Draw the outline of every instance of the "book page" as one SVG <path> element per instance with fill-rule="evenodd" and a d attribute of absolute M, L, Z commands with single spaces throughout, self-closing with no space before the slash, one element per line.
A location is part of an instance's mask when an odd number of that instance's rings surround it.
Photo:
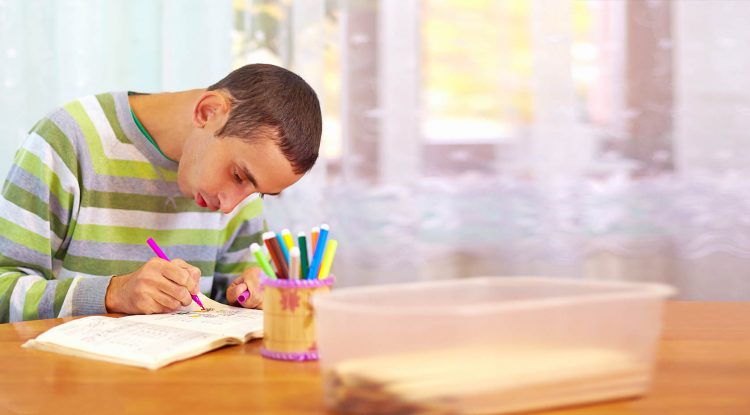
<path fill-rule="evenodd" d="M 163 314 L 124 316 L 122 320 L 140 321 L 154 324 L 218 334 L 243 342 L 251 338 L 262 337 L 263 323 L 263 310 L 248 309 L 237 307 L 232 307 L 212 300 L 200 293 L 200 298 L 206 310 L 202 310 L 197 304 L 193 303 L 175 312 Z"/>
<path fill-rule="evenodd" d="M 26 343 L 24 347 L 53 351 L 103 360 L 140 366 L 155 369 L 168 363 L 208 351 L 225 343 L 227 339 L 221 335 L 192 330 L 178 329 L 170 327 L 108 317 L 93 316 L 71 321 L 53 328 Z"/>

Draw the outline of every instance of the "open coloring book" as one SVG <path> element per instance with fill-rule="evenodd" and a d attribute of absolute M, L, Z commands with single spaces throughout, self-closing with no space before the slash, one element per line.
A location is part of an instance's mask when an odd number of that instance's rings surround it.
<path fill-rule="evenodd" d="M 240 344 L 263 336 L 263 311 L 228 306 L 214 301 L 200 294 L 200 298 L 205 307 L 205 312 L 194 303 L 176 312 L 166 314 L 136 315 L 119 318 L 94 316 L 77 319 L 57 326 L 26 342 L 22 347 L 48 351 L 154 369 L 213 350 L 228 344 Z"/>

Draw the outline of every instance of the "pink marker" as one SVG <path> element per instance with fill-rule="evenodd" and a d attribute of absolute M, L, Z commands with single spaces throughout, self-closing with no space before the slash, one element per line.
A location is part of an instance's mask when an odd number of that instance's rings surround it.
<path fill-rule="evenodd" d="M 237 301 L 241 304 L 243 304 L 251 295 L 252 294 L 248 291 L 250 290 L 245 290 L 237 299 Z"/>
<path fill-rule="evenodd" d="M 170 260 L 153 239 L 150 237 L 147 241 L 147 243 L 152 249 L 157 256 L 167 261 L 171 261 Z M 193 294 L 191 294 L 192 299 L 204 310 L 206 309 L 202 304 L 198 296 Z"/>

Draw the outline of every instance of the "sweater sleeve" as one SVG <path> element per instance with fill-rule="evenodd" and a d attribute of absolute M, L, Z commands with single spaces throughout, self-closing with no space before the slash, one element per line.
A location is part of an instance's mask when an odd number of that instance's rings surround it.
<path fill-rule="evenodd" d="M 211 297 L 215 300 L 226 303 L 226 290 L 229 284 L 246 269 L 258 265 L 250 251 L 250 245 L 254 242 L 262 244 L 262 234 L 268 229 L 262 214 L 262 199 L 252 196 L 239 207 L 237 213 L 229 222 L 224 231 L 225 239 L 223 247 L 219 250 L 211 293 Z"/>
<path fill-rule="evenodd" d="M 100 313 L 105 313 L 104 296 L 111 277 L 91 278 L 74 277 L 58 280 L 55 275 L 70 241 L 80 203 L 80 172 L 75 147 L 67 136 L 50 119 L 44 119 L 34 127 L 18 151 L 0 194 L 0 285 L 0 323 L 28 320 Z"/>

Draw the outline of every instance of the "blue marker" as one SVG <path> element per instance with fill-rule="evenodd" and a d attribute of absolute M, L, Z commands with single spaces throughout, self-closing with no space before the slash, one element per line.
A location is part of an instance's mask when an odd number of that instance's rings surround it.
<path fill-rule="evenodd" d="M 319 270 L 322 260 L 325 249 L 326 244 L 329 231 L 329 227 L 326 223 L 320 226 L 320 233 L 314 251 L 314 255 L 310 267 L 308 271 L 307 279 L 317 279 L 318 274 Z"/>
<path fill-rule="evenodd" d="M 290 261 L 289 249 L 288 249 L 284 240 L 283 237 L 279 236 L 278 241 L 287 266 L 289 265 Z"/>

